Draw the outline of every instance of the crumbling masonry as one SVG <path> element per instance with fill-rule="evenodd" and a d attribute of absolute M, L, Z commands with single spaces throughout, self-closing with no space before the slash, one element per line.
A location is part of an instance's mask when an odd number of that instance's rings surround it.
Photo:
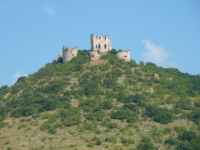
<path fill-rule="evenodd" d="M 103 36 L 100 34 L 101 35 L 96 35 L 92 34 L 90 40 L 91 40 L 91 44 L 90 55 L 91 60 L 98 60 L 100 59 L 102 55 L 106 55 L 108 51 L 112 50 L 112 47 L 111 42 L 108 36 L 108 35 Z M 63 58 L 63 63 L 70 61 L 72 58 L 77 56 L 78 52 L 78 51 L 77 47 L 71 49 L 70 47 L 66 48 L 67 47 L 63 46 L 63 52 L 58 54 L 57 60 L 57 62 L 60 57 Z M 126 61 L 130 61 L 130 51 L 128 50 L 123 50 L 125 51 L 118 52 L 117 55 L 118 58 L 123 59 Z"/>

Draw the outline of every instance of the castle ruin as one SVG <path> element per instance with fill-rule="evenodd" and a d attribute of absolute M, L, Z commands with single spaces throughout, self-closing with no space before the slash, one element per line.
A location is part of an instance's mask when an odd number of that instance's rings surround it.
<path fill-rule="evenodd" d="M 67 47 L 63 46 L 63 63 L 66 62 L 70 61 L 72 58 L 77 56 L 78 52 L 78 50 L 76 46 L 74 46 L 76 47 L 71 49 L 70 47 L 66 48 Z"/>
<path fill-rule="evenodd" d="M 124 50 L 120 52 L 119 52 L 116 54 L 118 58 L 123 59 L 126 61 L 130 61 L 130 50 L 126 49 L 128 50 Z"/>
<path fill-rule="evenodd" d="M 102 55 L 106 55 L 108 51 L 112 50 L 112 47 L 111 42 L 108 36 L 109 35 L 102 36 L 101 34 L 99 35 L 92 34 L 90 39 L 91 41 L 91 45 L 90 54 L 89 52 L 91 60 L 98 60 L 100 59 Z M 70 47 L 66 48 L 67 47 L 63 46 L 63 49 L 61 54 L 60 52 L 57 58 L 57 62 L 59 58 L 63 58 L 63 63 L 70 61 L 72 58 L 77 56 L 78 52 L 78 51 L 77 47 L 71 49 Z M 130 61 L 130 52 L 129 50 L 125 50 L 120 52 L 119 52 L 116 54 L 118 58 L 123 59 L 126 61 Z"/>
<path fill-rule="evenodd" d="M 100 34 L 99 36 L 92 34 L 90 39 L 91 41 L 91 51 L 99 50 L 101 52 L 109 52 L 107 51 L 112 50 L 112 46 L 109 38 L 108 35 L 103 36 Z"/>

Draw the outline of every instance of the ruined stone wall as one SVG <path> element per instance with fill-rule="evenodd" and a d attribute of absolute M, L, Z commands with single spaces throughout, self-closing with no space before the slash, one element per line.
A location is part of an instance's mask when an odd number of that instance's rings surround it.
<path fill-rule="evenodd" d="M 59 53 L 57 57 L 57 58 L 56 62 L 57 60 L 58 62 L 59 58 L 63 58 L 63 53 Z"/>
<path fill-rule="evenodd" d="M 111 42 L 108 36 L 108 35 L 103 36 L 100 34 L 101 35 L 96 35 L 92 34 L 91 37 L 91 51 L 98 50 L 100 50 L 100 52 L 109 52 L 107 51 L 112 50 L 112 47 Z"/>
<path fill-rule="evenodd" d="M 130 50 L 124 50 L 120 52 L 119 52 L 116 54 L 118 58 L 123 59 L 126 61 L 130 61 Z"/>
<path fill-rule="evenodd" d="M 66 62 L 70 61 L 72 58 L 77 56 L 78 52 L 78 50 L 76 46 L 74 46 L 76 47 L 71 49 L 70 47 L 66 48 L 67 47 L 63 46 L 63 63 Z"/>
<path fill-rule="evenodd" d="M 97 51 L 90 51 L 90 54 L 89 52 L 91 60 L 99 60 L 101 56 L 100 53 L 99 55 Z"/>

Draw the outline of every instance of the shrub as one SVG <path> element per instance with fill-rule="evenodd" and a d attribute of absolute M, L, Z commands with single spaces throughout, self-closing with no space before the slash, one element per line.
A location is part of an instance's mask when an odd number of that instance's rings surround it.
<path fill-rule="evenodd" d="M 42 119 L 48 119 L 50 116 L 50 114 L 44 114 L 42 117 Z"/>
<path fill-rule="evenodd" d="M 115 123 L 110 123 L 106 126 L 111 129 L 113 128 L 117 128 L 118 125 Z"/>
<path fill-rule="evenodd" d="M 20 124 L 21 125 L 17 128 L 19 129 L 23 128 L 28 127 L 28 124 L 25 124 L 24 123 Z"/>
<path fill-rule="evenodd" d="M 102 143 L 102 141 L 98 139 L 95 144 L 96 145 L 101 145 Z"/>
<path fill-rule="evenodd" d="M 90 141 L 87 145 L 87 147 L 94 147 L 96 145 Z"/>
<path fill-rule="evenodd" d="M 177 108 L 181 108 L 182 109 L 187 110 L 191 109 L 191 105 L 190 100 L 186 99 L 181 99 L 177 101 L 176 106 Z"/>
<path fill-rule="evenodd" d="M 170 133 L 171 132 L 171 128 L 165 128 L 163 132 L 165 134 Z"/>
<path fill-rule="evenodd" d="M 113 144 L 117 143 L 116 137 L 108 137 L 110 138 L 105 138 L 105 141 L 108 142 L 112 142 Z"/>
<path fill-rule="evenodd" d="M 144 143 L 140 142 L 137 147 L 138 150 L 157 150 L 157 148 L 153 145 L 154 144 L 150 142 L 146 142 Z"/>
<path fill-rule="evenodd" d="M 40 129 L 43 130 L 41 131 L 46 130 L 51 128 L 51 124 L 50 126 L 46 121 L 44 122 L 43 123 L 40 127 Z"/>
<path fill-rule="evenodd" d="M 169 138 L 165 140 L 165 144 L 176 145 L 177 143 L 177 142 L 176 138 L 174 138 L 170 136 Z"/>
<path fill-rule="evenodd" d="M 150 105 L 148 106 L 147 106 L 145 111 L 142 116 L 153 117 L 153 120 L 162 124 L 167 124 L 173 121 L 174 119 L 172 112 L 169 109 L 165 108 L 158 108 L 151 105 Z"/>
<path fill-rule="evenodd" d="M 132 139 L 126 139 L 122 138 L 121 142 L 125 144 L 126 143 L 130 144 L 134 144 L 134 140 Z"/>
<path fill-rule="evenodd" d="M 23 118 L 19 121 L 21 122 L 25 122 L 25 118 Z"/>
<path fill-rule="evenodd" d="M 193 149 L 190 143 L 186 142 L 180 142 L 177 147 L 176 149 L 179 150 L 193 150 Z"/>
<path fill-rule="evenodd" d="M 49 133 L 54 134 L 58 131 L 56 129 L 52 127 L 52 128 L 49 129 Z"/>
<path fill-rule="evenodd" d="M 7 125 L 9 125 L 9 123 L 7 122 L 0 122 L 0 129 L 6 126 Z"/>

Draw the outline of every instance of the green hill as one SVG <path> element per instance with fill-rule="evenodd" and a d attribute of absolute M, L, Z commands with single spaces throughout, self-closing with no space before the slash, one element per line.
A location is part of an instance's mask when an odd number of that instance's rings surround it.
<path fill-rule="evenodd" d="M 97 61 L 91 61 L 88 52 L 84 51 L 79 51 L 77 57 L 75 57 L 69 62 L 63 64 L 61 58 L 56 62 L 48 63 L 45 68 L 41 68 L 35 73 L 26 77 L 20 77 L 15 85 L 9 87 L 3 85 L 0 89 L 0 145 L 1 149 L 60 149 L 100 149 L 131 150 L 135 149 L 142 150 L 170 149 L 187 150 L 200 150 L 200 139 L 199 135 L 200 125 L 200 76 L 181 72 L 177 69 L 173 68 L 165 68 L 159 67 L 150 62 L 146 63 L 142 62 L 138 65 L 133 59 L 129 62 L 119 59 L 115 55 L 117 51 L 113 49 L 103 56 Z"/>

